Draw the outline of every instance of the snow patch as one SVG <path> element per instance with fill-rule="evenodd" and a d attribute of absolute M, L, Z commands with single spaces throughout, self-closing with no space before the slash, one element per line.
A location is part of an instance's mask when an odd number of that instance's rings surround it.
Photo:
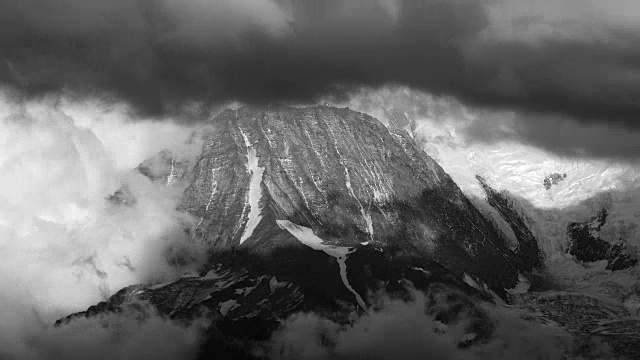
<path fill-rule="evenodd" d="M 516 294 L 520 294 L 527 293 L 529 289 L 531 286 L 530 282 L 521 274 L 519 274 L 518 279 L 519 277 L 519 281 L 517 285 L 513 288 L 508 290 L 509 293 Z"/>
<path fill-rule="evenodd" d="M 252 234 L 255 229 L 260 222 L 262 218 L 261 210 L 259 206 L 259 203 L 262 197 L 262 190 L 261 185 L 263 178 L 264 168 L 258 166 L 259 158 L 256 154 L 256 149 L 253 147 L 245 133 L 240 129 L 242 135 L 247 149 L 247 169 L 251 176 L 250 185 L 248 194 L 250 210 L 243 234 L 240 240 L 240 244 L 247 240 Z"/>
<path fill-rule="evenodd" d="M 341 279 L 348 290 L 353 293 L 358 304 L 365 310 L 367 309 L 366 304 L 360 295 L 353 289 L 348 280 L 347 275 L 347 269 L 346 262 L 347 256 L 355 250 L 349 247 L 341 247 L 324 244 L 323 240 L 314 234 L 312 229 L 295 224 L 287 220 L 276 220 L 277 225 L 282 229 L 286 230 L 302 243 L 307 246 L 315 250 L 322 251 L 336 259 L 339 266 Z"/>
<path fill-rule="evenodd" d="M 382 202 L 383 202 L 387 200 L 387 194 L 376 189 L 373 190 L 374 200 L 379 203 Z"/>
<path fill-rule="evenodd" d="M 175 179 L 176 178 L 175 169 L 175 163 L 173 157 L 171 159 L 171 169 L 169 175 L 168 174 L 166 185 L 170 185 Z"/>
<path fill-rule="evenodd" d="M 405 130 L 410 137 L 413 138 L 414 138 L 413 132 L 411 128 L 411 126 L 412 125 L 408 124 L 404 127 L 403 126 L 403 130 Z"/>
<path fill-rule="evenodd" d="M 212 269 L 204 276 L 198 279 L 202 281 L 211 280 L 216 280 L 222 277 L 221 275 L 216 272 L 216 270 Z"/>
<path fill-rule="evenodd" d="M 489 294 L 499 303 L 504 303 L 502 299 L 484 283 L 479 281 L 466 273 L 464 273 L 463 276 L 463 281 L 468 285 L 478 290 Z"/>
<path fill-rule="evenodd" d="M 463 281 L 468 285 L 478 290 L 482 290 L 482 289 L 478 283 L 469 275 L 466 273 L 464 273 L 463 277 Z"/>
<path fill-rule="evenodd" d="M 341 256 L 336 258 L 338 262 L 340 271 L 340 275 L 343 282 L 346 288 L 353 293 L 356 299 L 357 303 L 361 306 L 363 310 L 367 310 L 366 304 L 359 294 L 353 289 L 348 280 L 347 276 L 347 272 L 346 259 L 348 254 L 352 252 L 351 250 Z"/>
<path fill-rule="evenodd" d="M 219 310 L 222 316 L 226 316 L 227 313 L 232 310 L 238 307 L 239 305 L 237 301 L 232 299 L 224 302 L 219 303 Z"/>
<path fill-rule="evenodd" d="M 422 272 L 425 274 L 430 276 L 431 274 L 431 272 L 424 269 L 420 267 L 411 267 L 411 269 Z"/>
<path fill-rule="evenodd" d="M 270 291 L 273 292 L 277 289 L 281 287 L 285 287 L 288 283 L 283 281 L 283 282 L 278 281 L 276 277 L 274 276 L 270 278 L 269 283 Z"/>

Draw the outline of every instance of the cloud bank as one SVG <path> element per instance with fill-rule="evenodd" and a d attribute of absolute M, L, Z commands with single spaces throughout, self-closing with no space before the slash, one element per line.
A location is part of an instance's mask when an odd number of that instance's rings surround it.
<path fill-rule="evenodd" d="M 19 332 L 14 330 L 12 343 L 3 344 L 0 354 L 1 359 L 50 360 L 99 359 L 124 359 L 128 360 L 141 359 L 195 359 L 198 353 L 202 332 L 207 323 L 204 318 L 189 326 L 168 320 L 157 315 L 153 309 L 142 306 L 136 309 L 129 309 L 117 314 L 106 314 L 87 319 L 77 319 L 62 327 L 54 328 L 40 322 L 30 314 L 21 314 L 20 323 L 22 327 Z"/>
<path fill-rule="evenodd" d="M 341 325 L 314 314 L 297 313 L 283 323 L 272 339 L 270 359 L 374 359 L 378 360 L 409 359 L 477 360 L 482 359 L 551 359 L 562 358 L 565 354 L 591 356 L 602 358 L 612 358 L 607 346 L 594 341 L 585 350 L 579 348 L 581 343 L 559 329 L 547 326 L 528 320 L 516 310 L 487 305 L 483 307 L 495 325 L 495 330 L 489 341 L 466 348 L 457 346 L 470 333 L 464 331 L 465 321 L 445 325 L 425 313 L 425 295 L 414 290 L 412 300 L 407 302 L 382 298 L 380 307 L 361 317 L 351 324 Z"/>
<path fill-rule="evenodd" d="M 626 0 L 617 0 L 600 3 L 579 1 L 471 0 L 347 0 L 343 1 L 285 0 L 221 0 L 211 1 L 137 0 L 133 1 L 67 0 L 53 2 L 34 0 L 0 4 L 0 81 L 23 96 L 58 93 L 126 101 L 143 113 L 158 114 L 199 110 L 214 103 L 236 100 L 245 102 L 312 101 L 332 95 L 339 100 L 355 87 L 400 84 L 432 93 L 452 96 L 469 104 L 562 115 L 578 121 L 638 127 L 640 84 L 640 58 L 636 50 L 640 42 L 636 3 Z"/>
<path fill-rule="evenodd" d="M 0 100 L 0 233 L 0 347 L 5 355 L 26 356 L 32 349 L 32 341 L 52 337 L 51 342 L 43 345 L 66 353 L 63 344 L 91 347 L 88 334 L 96 335 L 96 341 L 110 337 L 111 332 L 94 323 L 82 328 L 54 331 L 51 327 L 55 320 L 104 300 L 121 288 L 132 284 L 168 280 L 190 269 L 168 265 L 167 249 L 182 249 L 181 253 L 196 254 L 200 252 L 185 236 L 183 229 L 192 219 L 176 210 L 182 189 L 155 184 L 131 168 L 164 147 L 174 147 L 186 155 L 191 150 L 184 143 L 193 129 L 168 123 L 128 122 L 126 112 L 89 103 L 69 105 L 45 102 L 16 104 L 9 101 L 3 96 Z M 128 205 L 117 204 L 106 199 L 125 186 L 135 200 Z M 158 329 L 161 340 L 165 329 L 172 334 L 174 326 L 159 320 L 148 328 L 140 324 L 143 338 L 147 332 Z"/>
<path fill-rule="evenodd" d="M 465 104 L 453 97 L 439 96 L 401 86 L 388 86 L 376 90 L 363 88 L 349 92 L 348 100 L 337 103 L 341 106 L 348 106 L 353 109 L 370 114 L 384 122 L 395 116 L 407 117 L 405 121 L 413 121 L 428 154 L 445 166 L 465 160 L 440 159 L 437 154 L 444 148 L 472 150 L 476 145 L 489 145 L 495 149 L 501 145 L 518 144 L 540 148 L 566 159 L 602 159 L 627 166 L 636 167 L 640 159 L 640 129 L 629 128 L 623 125 L 597 122 L 586 124 L 571 117 L 553 114 L 536 114 L 518 111 L 492 109 Z"/>

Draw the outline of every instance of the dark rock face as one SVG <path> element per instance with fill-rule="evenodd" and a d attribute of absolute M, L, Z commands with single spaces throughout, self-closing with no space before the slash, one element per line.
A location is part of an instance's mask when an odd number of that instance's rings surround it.
<path fill-rule="evenodd" d="M 551 189 L 552 185 L 557 185 L 558 183 L 566 178 L 566 173 L 561 174 L 557 173 L 552 173 L 544 178 L 543 184 L 546 190 L 547 190 Z"/>
<path fill-rule="evenodd" d="M 598 237 L 598 232 L 606 222 L 607 218 L 607 213 L 606 209 L 602 209 L 591 221 L 580 223 L 570 223 L 567 228 L 567 234 L 570 240 L 568 252 L 576 257 L 579 261 L 588 262 L 607 260 L 608 264 L 606 268 L 610 270 L 620 270 L 632 267 L 638 263 L 638 259 L 627 251 L 626 242 L 622 239 L 615 243 L 610 243 Z"/>
<path fill-rule="evenodd" d="M 544 258 L 539 248 L 537 240 L 530 230 L 521 216 L 514 208 L 507 192 L 498 192 L 491 188 L 481 176 L 475 176 L 485 192 L 489 205 L 496 209 L 502 218 L 509 224 L 515 235 L 518 242 L 518 247 L 516 251 L 526 265 L 528 270 L 538 269 L 542 268 L 544 262 Z"/>

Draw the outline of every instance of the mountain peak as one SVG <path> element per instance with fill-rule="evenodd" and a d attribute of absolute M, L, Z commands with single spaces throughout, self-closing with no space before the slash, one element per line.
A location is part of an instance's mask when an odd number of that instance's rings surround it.
<path fill-rule="evenodd" d="M 372 117 L 349 109 L 324 106 L 298 108 L 281 105 L 249 106 L 222 112 L 214 121 L 217 125 L 215 130 L 206 135 L 203 151 L 192 170 L 192 184 L 186 189 L 183 208 L 200 220 L 193 229 L 194 237 L 208 244 L 214 252 L 223 249 L 246 247 L 248 251 L 268 252 L 283 246 L 289 246 L 297 240 L 306 245 L 297 235 L 304 233 L 317 237 L 323 245 L 346 248 L 368 246 L 383 249 L 388 246 L 400 246 L 410 253 L 434 259 L 460 275 L 468 273 L 485 282 L 498 294 L 518 282 L 518 272 L 524 270 L 521 260 L 507 246 L 501 235 L 483 218 L 439 165 L 419 148 L 410 136 L 400 129 L 390 129 Z M 294 227 L 282 227 L 284 221 Z M 296 235 L 294 229 L 303 229 Z"/>

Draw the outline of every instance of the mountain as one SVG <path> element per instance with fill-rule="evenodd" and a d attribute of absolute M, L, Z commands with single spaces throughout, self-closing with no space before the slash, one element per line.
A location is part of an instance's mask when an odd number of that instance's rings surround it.
<path fill-rule="evenodd" d="M 195 218 L 194 224 L 186 229 L 194 242 L 206 245 L 209 260 L 200 272 L 167 284 L 137 285 L 123 289 L 107 301 L 58 321 L 59 327 L 79 316 L 96 316 L 105 312 L 119 311 L 140 302 L 153 304 L 164 316 L 183 319 L 196 317 L 205 309 L 214 315 L 216 331 L 228 338 L 254 341 L 267 339 L 282 319 L 295 312 L 311 311 L 343 323 L 367 311 L 372 304 L 370 295 L 380 291 L 406 299 L 409 285 L 430 294 L 433 300 L 429 311 L 445 322 L 467 321 L 467 336 L 459 341 L 461 345 L 482 341 L 491 335 L 492 324 L 475 303 L 493 300 L 491 295 L 507 300 L 507 290 L 513 288 L 540 263 L 527 258 L 539 254 L 512 250 L 502 233 L 478 211 L 441 167 L 420 148 L 407 130 L 393 124 L 388 127 L 368 115 L 343 108 L 320 106 L 305 108 L 267 106 L 224 111 L 212 121 L 212 129 L 203 134 L 204 146 L 198 160 L 190 164 L 165 151 L 139 165 L 138 170 L 152 181 L 185 188 L 180 208 Z M 127 205 L 126 188 L 108 198 L 114 203 Z M 535 246 L 524 238 L 521 248 Z"/>
<path fill-rule="evenodd" d="M 214 120 L 216 129 L 205 136 L 205 144 L 202 155 L 193 168 L 189 185 L 184 194 L 184 210 L 200 219 L 194 230 L 194 236 L 209 245 L 213 252 L 237 249 L 267 256 L 278 249 L 319 242 L 338 248 L 365 246 L 382 249 L 389 246 L 399 246 L 406 252 L 421 257 L 433 259 L 461 276 L 466 273 L 483 281 L 496 293 L 503 294 L 505 289 L 517 285 L 519 272 L 532 269 L 509 250 L 499 233 L 483 218 L 439 165 L 419 149 L 407 132 L 397 128 L 388 129 L 378 121 L 364 114 L 342 109 L 321 106 L 303 109 L 280 107 L 266 109 L 246 108 L 225 111 Z"/>
<path fill-rule="evenodd" d="M 428 295 L 425 311 L 443 324 L 464 324 L 464 334 L 458 334 L 458 346 L 465 347 L 485 342 L 493 335 L 495 325 L 482 309 L 483 302 L 506 302 L 531 312 L 536 322 L 557 324 L 580 337 L 596 336 L 610 343 L 621 354 L 639 354 L 634 333 L 638 321 L 617 321 L 632 315 L 632 309 L 618 302 L 554 287 L 559 278 L 553 265 L 558 255 L 591 254 L 592 236 L 604 251 L 593 259 L 614 261 L 615 270 L 635 267 L 634 257 L 625 255 L 632 246 L 623 241 L 607 246 L 604 218 L 579 217 L 575 211 L 539 207 L 541 200 L 526 195 L 575 189 L 576 174 L 566 167 L 520 180 L 500 169 L 532 169 L 524 155 L 499 162 L 491 159 L 496 153 L 475 153 L 465 161 L 451 157 L 446 148 L 437 154 L 448 172 L 423 150 L 424 131 L 399 111 L 389 111 L 387 125 L 367 115 L 344 108 L 321 106 L 306 108 L 267 106 L 224 111 L 211 122 L 212 129 L 200 135 L 205 142 L 198 160 L 188 161 L 163 151 L 136 168 L 153 182 L 185 188 L 180 208 L 196 220 L 184 229 L 194 243 L 205 245 L 208 260 L 199 272 L 166 284 L 136 285 L 123 289 L 106 301 L 58 322 L 59 327 L 76 318 L 120 311 L 142 303 L 154 305 L 160 314 L 175 319 L 193 319 L 206 313 L 214 319 L 203 348 L 203 356 L 210 350 L 240 358 L 253 356 L 242 347 L 260 347 L 287 316 L 299 312 L 311 312 L 345 325 L 372 308 L 377 292 L 408 300 L 412 287 Z M 135 201 L 125 187 L 108 199 L 122 207 Z M 634 298 L 634 291 L 619 290 L 622 303 Z M 574 234 L 573 240 L 559 240 L 552 236 L 557 231 L 564 237 Z"/>

